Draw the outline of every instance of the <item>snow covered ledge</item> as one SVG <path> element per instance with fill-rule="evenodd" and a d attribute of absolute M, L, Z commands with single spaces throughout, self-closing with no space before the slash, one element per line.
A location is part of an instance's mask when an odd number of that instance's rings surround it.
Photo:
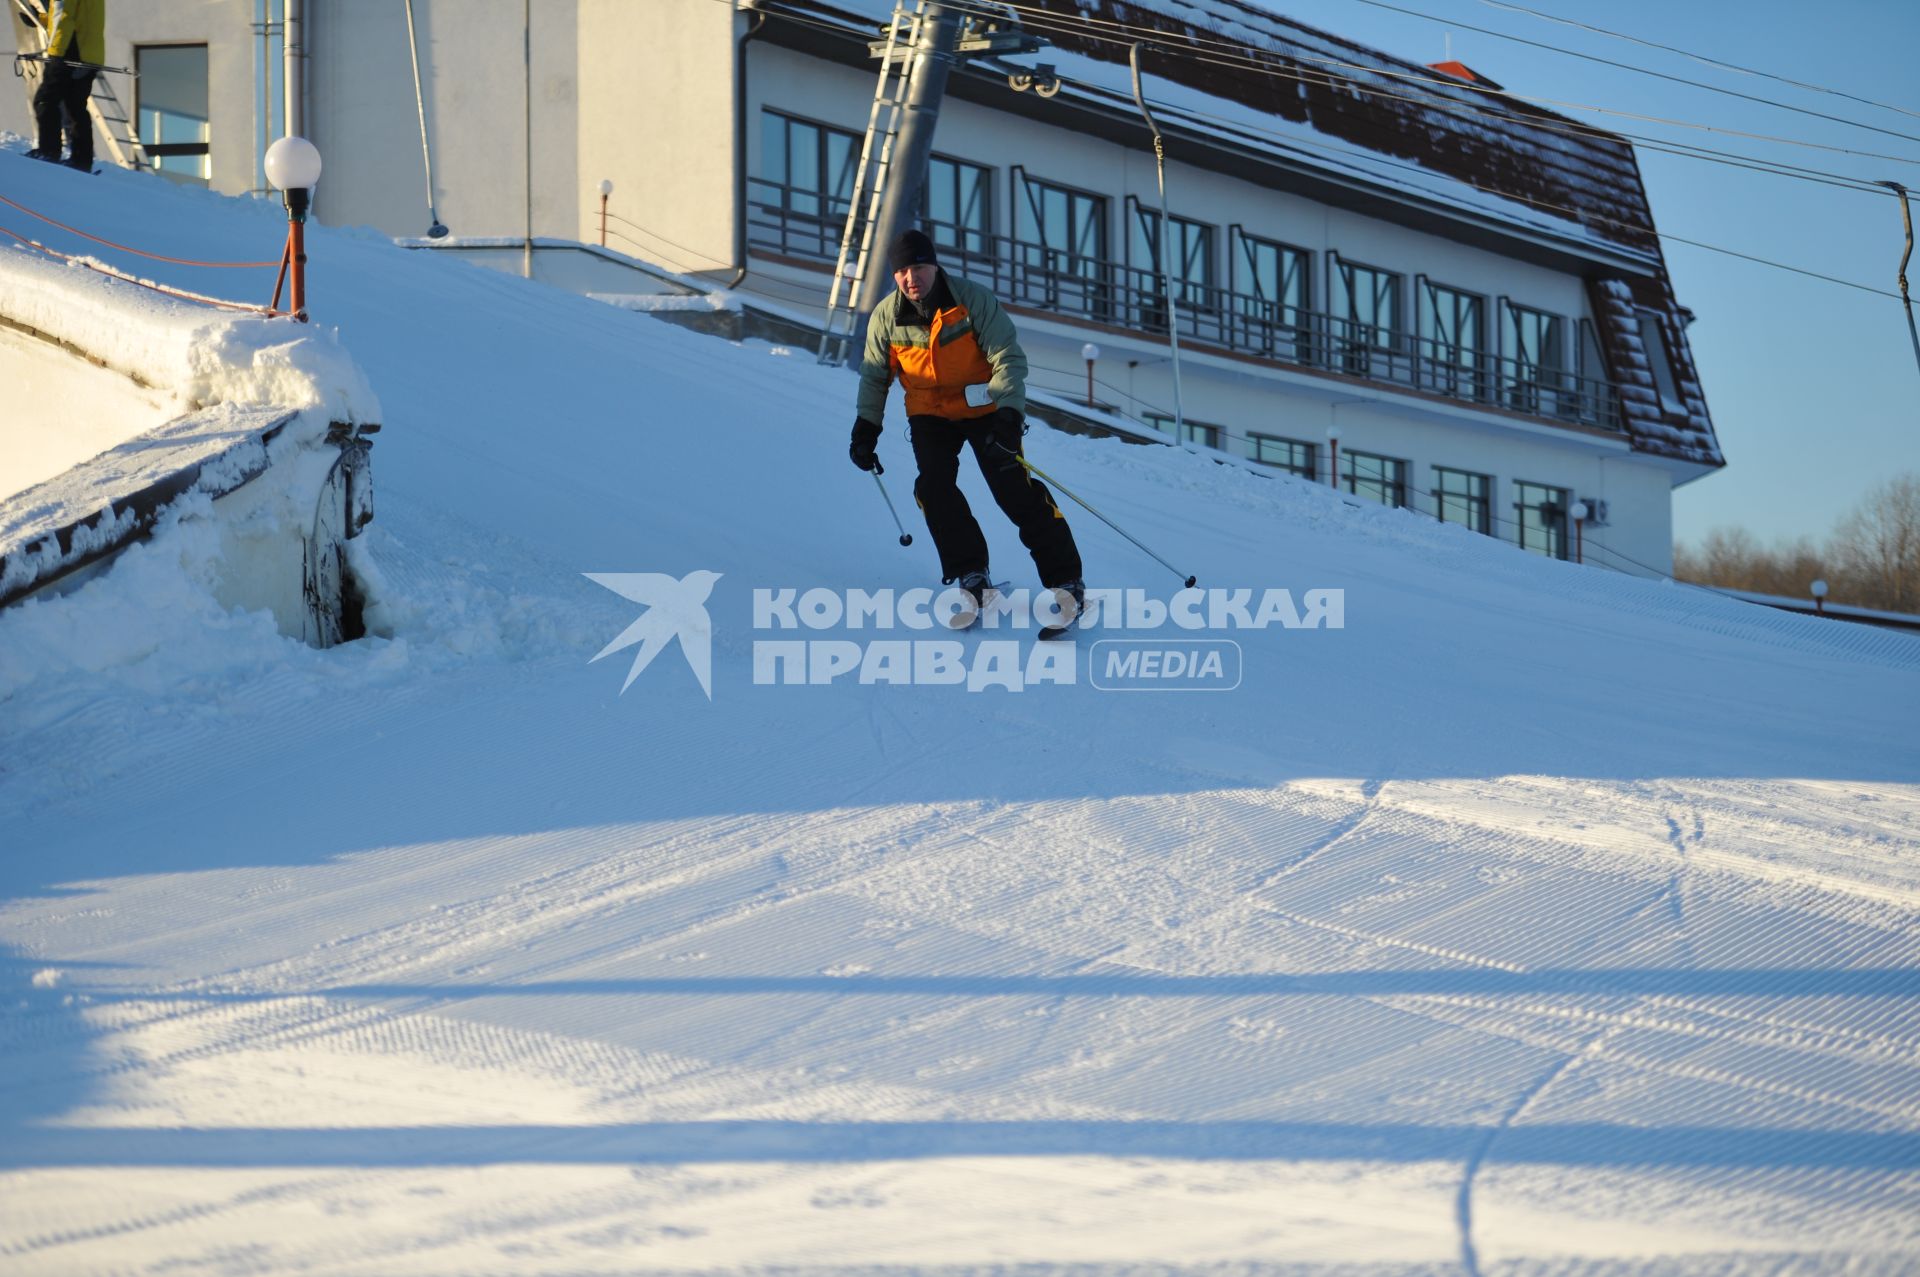
<path fill-rule="evenodd" d="M 353 564 L 352 541 L 372 517 L 370 448 L 381 414 L 368 382 L 332 332 L 282 319 L 228 315 L 17 249 L 0 250 L 0 382 L 13 388 L 0 462 L 0 607 L 75 586 L 158 526 L 206 522 L 218 538 L 207 584 L 223 607 L 271 612 L 280 631 L 323 647 L 364 633 L 365 589 Z"/>

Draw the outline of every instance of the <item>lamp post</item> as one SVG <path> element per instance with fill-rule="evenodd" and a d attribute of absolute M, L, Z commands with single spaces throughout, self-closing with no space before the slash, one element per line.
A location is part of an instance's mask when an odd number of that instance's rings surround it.
<path fill-rule="evenodd" d="M 1091 408 L 1095 406 L 1094 385 L 1095 385 L 1094 366 L 1101 354 L 1100 349 L 1096 344 L 1089 342 L 1084 344 L 1081 353 L 1086 364 L 1087 376 L 1087 406 Z"/>
<path fill-rule="evenodd" d="M 1583 531 L 1584 523 L 1590 514 L 1590 509 L 1586 501 L 1577 501 L 1572 504 L 1569 512 L 1574 524 L 1576 543 L 1575 563 L 1583 563 Z"/>
<path fill-rule="evenodd" d="M 1824 615 L 1824 600 L 1828 593 L 1828 583 L 1823 579 L 1817 579 L 1810 583 L 1810 592 L 1815 601 L 1816 613 Z"/>
<path fill-rule="evenodd" d="M 290 311 L 293 317 L 306 323 L 304 224 L 310 207 L 311 191 L 323 170 L 319 151 L 305 138 L 287 135 L 275 142 L 265 154 L 265 167 L 268 180 L 283 193 L 289 217 L 289 237 L 283 260 L 283 273 L 291 267 Z"/>
<path fill-rule="evenodd" d="M 1338 461 L 1340 434 L 1340 428 L 1336 425 L 1328 427 L 1327 438 L 1329 442 L 1329 484 L 1337 490 L 1338 486 Z"/>
<path fill-rule="evenodd" d="M 608 202 L 615 185 L 610 179 L 603 179 L 598 186 L 600 197 L 600 246 L 605 247 L 607 243 L 607 232 Z"/>

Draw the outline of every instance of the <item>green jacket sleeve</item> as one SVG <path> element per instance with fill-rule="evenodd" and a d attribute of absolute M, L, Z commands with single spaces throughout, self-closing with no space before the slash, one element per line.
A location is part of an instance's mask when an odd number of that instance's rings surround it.
<path fill-rule="evenodd" d="M 65 58 L 78 52 L 75 48 L 76 21 L 72 4 L 67 0 L 55 0 L 45 12 L 45 21 L 48 33 L 47 56 Z"/>
<path fill-rule="evenodd" d="M 1026 412 L 1025 384 L 1029 367 L 1027 358 L 1019 343 L 1014 323 L 990 291 L 968 281 L 962 281 L 966 292 L 960 297 L 972 320 L 976 341 L 993 370 L 989 385 L 989 392 L 996 406 Z"/>
<path fill-rule="evenodd" d="M 890 294 L 875 309 L 869 321 L 866 343 L 860 368 L 860 378 L 857 401 L 857 416 L 882 425 L 887 396 L 893 379 L 891 348 L 895 299 Z"/>

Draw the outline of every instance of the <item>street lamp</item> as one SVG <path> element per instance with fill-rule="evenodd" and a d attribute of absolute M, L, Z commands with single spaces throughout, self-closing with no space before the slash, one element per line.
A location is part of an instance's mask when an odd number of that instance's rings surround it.
<path fill-rule="evenodd" d="M 1583 525 L 1591 512 L 1588 503 L 1583 500 L 1574 502 L 1569 512 L 1574 524 L 1576 539 L 1576 548 L 1575 563 L 1583 563 Z"/>
<path fill-rule="evenodd" d="M 1340 433 L 1338 425 L 1331 425 L 1327 431 L 1327 438 L 1329 442 L 1329 482 L 1337 491 L 1338 485 L 1338 460 Z"/>
<path fill-rule="evenodd" d="M 613 182 L 609 179 L 602 179 L 598 187 L 600 198 L 600 246 L 605 247 L 607 243 L 607 233 L 608 202 L 614 187 Z"/>
<path fill-rule="evenodd" d="M 1828 583 L 1823 579 L 1817 579 L 1810 583 L 1810 592 L 1814 599 L 1817 613 L 1824 614 L 1824 601 L 1828 594 Z"/>
<path fill-rule="evenodd" d="M 289 237 L 282 263 L 282 278 L 291 269 L 290 309 L 294 318 L 306 323 L 304 226 L 310 206 L 311 190 L 321 175 L 322 161 L 318 150 L 305 138 L 286 135 L 271 145 L 265 155 L 265 167 L 268 180 L 283 193 L 289 217 Z M 276 307 L 280 289 L 277 282 L 275 293 Z"/>
<path fill-rule="evenodd" d="M 1101 353 L 1100 349 L 1095 343 L 1089 342 L 1084 344 L 1081 352 L 1086 364 L 1087 374 L 1087 405 L 1091 408 L 1095 406 L 1094 387 L 1095 382 L 1094 373 L 1094 366 Z"/>

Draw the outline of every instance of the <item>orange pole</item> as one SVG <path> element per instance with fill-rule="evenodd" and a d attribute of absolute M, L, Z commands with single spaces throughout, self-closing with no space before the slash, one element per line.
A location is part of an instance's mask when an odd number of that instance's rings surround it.
<path fill-rule="evenodd" d="M 269 309 L 278 311 L 292 253 L 292 238 L 290 229 L 288 241 L 283 250 L 272 298 Z"/>
<path fill-rule="evenodd" d="M 301 322 L 307 322 L 305 282 L 305 267 L 307 258 L 304 247 L 304 224 L 300 221 L 293 221 L 290 227 L 289 251 L 293 261 L 291 281 L 290 306 L 294 317 Z"/>
<path fill-rule="evenodd" d="M 607 225 L 608 195 L 602 194 L 601 198 L 600 223 L 600 246 L 605 247 L 607 243 Z"/>

